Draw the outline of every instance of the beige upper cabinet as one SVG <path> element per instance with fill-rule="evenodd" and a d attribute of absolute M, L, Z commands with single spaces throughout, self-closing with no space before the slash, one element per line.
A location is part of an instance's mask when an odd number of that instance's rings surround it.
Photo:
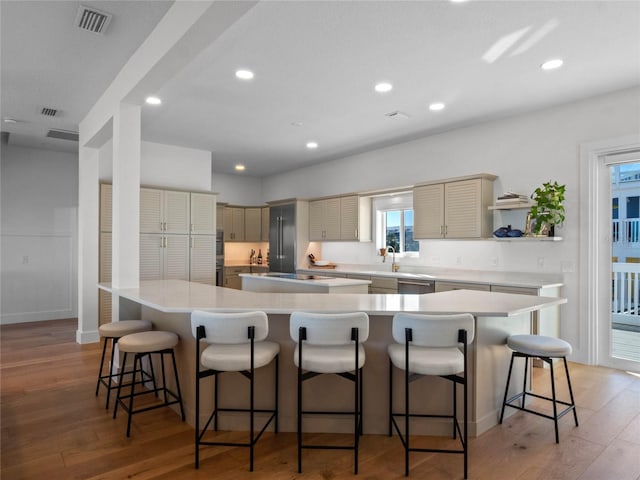
<path fill-rule="evenodd" d="M 223 215 L 223 219 L 224 241 L 241 242 L 245 240 L 245 209 L 242 207 L 224 207 Z"/>
<path fill-rule="evenodd" d="M 191 211 L 190 222 L 190 230 L 191 234 L 202 235 L 215 235 L 216 231 L 216 195 L 203 193 L 191 193 L 190 204 Z"/>
<path fill-rule="evenodd" d="M 190 192 L 164 190 L 145 188 L 141 188 L 140 193 L 140 233 L 165 233 L 188 234 L 190 229 Z"/>
<path fill-rule="evenodd" d="M 269 212 L 269 207 L 261 207 L 261 242 L 269 242 L 270 217 Z"/>
<path fill-rule="evenodd" d="M 340 198 L 340 239 L 348 241 L 371 241 L 371 199 L 360 197 L 356 195 L 345 196 Z"/>
<path fill-rule="evenodd" d="M 244 209 L 245 231 L 244 240 L 248 242 L 260 242 L 262 237 L 261 235 L 262 221 L 262 209 L 259 207 L 248 207 Z"/>
<path fill-rule="evenodd" d="M 442 238 L 486 238 L 491 236 L 492 228 L 492 217 L 487 207 L 493 202 L 493 181 L 496 177 L 492 175 L 485 174 L 479 177 L 426 185 L 416 186 L 413 191 L 414 225 L 414 238 L 419 239 Z"/>
<path fill-rule="evenodd" d="M 340 240 L 340 197 L 309 201 L 309 240 L 314 241 Z"/>
<path fill-rule="evenodd" d="M 437 184 L 435 185 L 430 185 L 415 187 L 413 191 L 414 231 L 414 239 L 442 238 L 444 233 L 444 184 Z"/>

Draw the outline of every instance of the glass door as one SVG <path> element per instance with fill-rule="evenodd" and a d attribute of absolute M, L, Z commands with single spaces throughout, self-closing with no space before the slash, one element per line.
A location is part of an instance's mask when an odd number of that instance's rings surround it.
<path fill-rule="evenodd" d="M 629 364 L 640 365 L 640 162 L 610 163 L 611 183 L 611 303 L 607 342 L 608 347 L 607 364 L 621 368 L 629 368 Z"/>

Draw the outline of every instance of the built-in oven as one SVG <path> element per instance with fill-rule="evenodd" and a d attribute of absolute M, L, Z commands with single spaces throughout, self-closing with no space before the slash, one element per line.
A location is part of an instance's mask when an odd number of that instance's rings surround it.
<path fill-rule="evenodd" d="M 435 282 L 432 280 L 425 280 L 407 279 L 399 278 L 397 283 L 398 287 L 398 294 L 420 294 L 435 293 Z"/>
<path fill-rule="evenodd" d="M 220 228 L 216 232 L 216 243 L 215 241 L 216 249 L 216 286 L 223 286 L 224 279 L 223 278 L 224 256 L 224 239 L 223 232 Z"/>

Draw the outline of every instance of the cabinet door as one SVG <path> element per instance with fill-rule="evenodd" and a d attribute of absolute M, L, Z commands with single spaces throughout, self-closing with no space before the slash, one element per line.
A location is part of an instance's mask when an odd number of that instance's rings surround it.
<path fill-rule="evenodd" d="M 223 221 L 223 228 L 224 232 L 223 233 L 224 241 L 233 241 L 233 209 L 229 207 L 223 207 L 223 215 L 222 213 Z"/>
<path fill-rule="evenodd" d="M 191 197 L 190 201 L 191 209 L 190 221 L 191 225 L 190 232 L 193 234 L 215 235 L 216 231 L 216 199 L 215 195 L 198 193 L 191 193 Z"/>
<path fill-rule="evenodd" d="M 220 230 L 224 229 L 224 208 L 223 204 L 216 204 L 216 230 Z"/>
<path fill-rule="evenodd" d="M 269 242 L 269 207 L 262 207 L 261 210 L 261 242 Z"/>
<path fill-rule="evenodd" d="M 322 200 L 309 201 L 309 237 L 310 241 L 320 241 L 324 240 L 323 216 L 324 208 L 324 201 Z"/>
<path fill-rule="evenodd" d="M 189 280 L 189 243 L 190 237 L 186 235 L 166 235 L 163 259 L 163 279 L 170 279 Z"/>
<path fill-rule="evenodd" d="M 100 189 L 100 217 L 99 221 L 100 225 L 99 228 L 101 232 L 112 232 L 112 185 L 108 184 L 101 184 Z"/>
<path fill-rule="evenodd" d="M 112 278 L 112 232 L 102 232 L 100 235 L 100 244 L 99 267 L 99 282 L 111 282 Z"/>
<path fill-rule="evenodd" d="M 144 188 L 140 188 L 140 233 L 163 233 L 163 195 L 161 190 Z"/>
<path fill-rule="evenodd" d="M 444 184 L 430 185 L 415 187 L 413 191 L 414 231 L 414 239 L 442 238 L 444 226 Z"/>
<path fill-rule="evenodd" d="M 112 294 L 103 290 L 99 290 L 99 325 L 112 322 Z"/>
<path fill-rule="evenodd" d="M 215 239 L 215 236 L 191 236 L 190 261 L 190 281 L 197 282 L 215 285 L 216 277 Z"/>
<path fill-rule="evenodd" d="M 333 198 L 325 200 L 324 220 L 325 240 L 340 240 L 340 212 L 341 198 Z"/>
<path fill-rule="evenodd" d="M 244 211 L 245 227 L 245 231 L 244 240 L 248 242 L 261 242 L 262 213 L 261 208 L 245 208 Z"/>
<path fill-rule="evenodd" d="M 482 236 L 481 187 L 481 179 L 464 180 L 445 184 L 444 196 L 445 208 L 445 236 L 452 238 L 479 238 Z"/>
<path fill-rule="evenodd" d="M 232 208 L 233 241 L 243 242 L 245 238 L 245 209 L 240 207 Z"/>
<path fill-rule="evenodd" d="M 360 236 L 359 227 L 359 211 L 360 201 L 359 197 L 354 195 L 354 196 L 340 197 L 340 236 L 341 240 L 358 240 Z"/>
<path fill-rule="evenodd" d="M 155 234 L 141 234 L 140 239 L 139 268 L 140 280 L 162 280 L 163 275 L 164 236 Z"/>
<path fill-rule="evenodd" d="M 164 233 L 171 233 L 188 234 L 190 227 L 190 192 L 168 191 L 164 191 L 164 212 Z"/>

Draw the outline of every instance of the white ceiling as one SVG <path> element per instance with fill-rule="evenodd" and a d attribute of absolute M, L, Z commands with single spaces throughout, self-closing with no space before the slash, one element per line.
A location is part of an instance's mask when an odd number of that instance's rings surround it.
<path fill-rule="evenodd" d="M 214 171 L 231 173 L 236 162 L 247 166 L 246 175 L 263 176 L 487 120 L 538 109 L 640 84 L 640 1 L 470 1 L 463 3 L 436 1 L 260 2 L 158 92 L 164 104 L 143 109 L 143 139 L 213 151 Z M 77 125 L 129 57 L 169 7 L 167 2 L 82 2 L 115 14 L 106 36 L 88 34 L 71 26 L 79 2 L 15 2 L 2 0 L 2 115 L 25 121 L 17 124 L 2 123 L 2 130 L 11 132 L 10 143 L 40 145 L 48 127 L 77 130 Z M 562 69 L 546 72 L 538 68 L 543 61 L 559 57 L 566 61 Z M 48 120 L 38 113 L 45 104 L 63 110 L 61 119 Z M 249 68 L 255 72 L 254 80 L 241 82 L 233 76 L 237 68 Z M 372 87 L 381 80 L 392 82 L 393 91 L 378 95 Z M 447 108 L 437 114 L 428 110 L 429 103 L 442 100 Z M 487 56 L 502 39 L 505 50 L 488 61 Z M 385 117 L 385 113 L 403 111 L 409 119 Z M 308 140 L 318 141 L 319 148 L 312 152 L 304 147 Z"/>

